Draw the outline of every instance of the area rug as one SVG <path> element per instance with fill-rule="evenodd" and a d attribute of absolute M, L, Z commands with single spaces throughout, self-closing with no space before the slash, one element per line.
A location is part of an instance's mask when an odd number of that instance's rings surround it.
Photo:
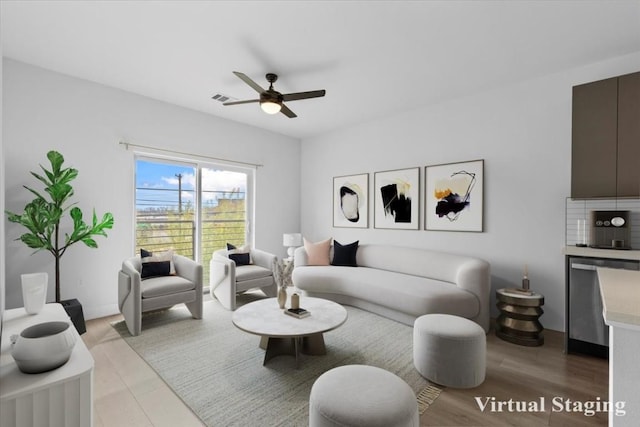
<path fill-rule="evenodd" d="M 441 391 L 428 382 L 415 370 L 412 360 L 412 328 L 405 325 L 353 307 L 347 307 L 348 319 L 344 325 L 324 335 L 328 354 L 321 356 L 301 355 L 300 366 L 296 370 L 294 357 L 286 356 L 276 357 L 263 366 L 264 351 L 259 348 L 259 337 L 238 330 L 231 322 L 232 312 L 223 309 L 215 299 L 204 302 L 204 315 L 202 320 L 194 320 L 183 306 L 144 315 L 141 335 L 134 337 L 129 334 L 123 321 L 114 323 L 114 327 L 128 344 L 143 358 L 207 426 L 308 426 L 308 400 L 312 385 L 321 374 L 334 367 L 351 364 L 365 364 L 379 367 L 394 373 L 406 381 L 415 392 L 422 413 Z M 245 302 L 257 297 L 244 294 Z"/>

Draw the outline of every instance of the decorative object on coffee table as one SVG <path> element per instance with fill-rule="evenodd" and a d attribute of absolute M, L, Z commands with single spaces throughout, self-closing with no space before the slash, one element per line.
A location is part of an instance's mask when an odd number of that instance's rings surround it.
<path fill-rule="evenodd" d="M 285 307 L 287 299 L 287 294 L 286 287 L 280 285 L 277 298 L 278 304 L 280 309 L 285 309 Z"/>
<path fill-rule="evenodd" d="M 497 308 L 501 311 L 496 321 L 496 335 L 502 339 L 519 345 L 528 346 L 538 346 L 543 345 L 544 341 L 543 332 L 544 328 L 539 321 L 539 317 L 543 314 L 544 296 L 530 290 L 526 290 L 519 288 L 503 288 L 496 291 Z"/>
<path fill-rule="evenodd" d="M 300 298 L 299 294 L 295 293 L 291 295 L 291 308 L 294 309 L 299 309 L 300 307 Z"/>
<path fill-rule="evenodd" d="M 274 270 L 274 278 L 278 287 L 282 287 L 286 288 L 292 285 L 291 275 L 294 267 L 293 261 L 284 259 L 286 260 L 279 260 L 275 263 Z"/>
<path fill-rule="evenodd" d="M 293 269 L 294 265 L 292 260 L 284 259 L 286 260 L 279 260 L 275 263 L 273 272 L 275 281 L 278 286 L 278 291 L 277 300 L 280 308 L 284 310 L 286 303 L 288 296 L 287 291 L 287 287 L 292 285 L 291 276 Z"/>

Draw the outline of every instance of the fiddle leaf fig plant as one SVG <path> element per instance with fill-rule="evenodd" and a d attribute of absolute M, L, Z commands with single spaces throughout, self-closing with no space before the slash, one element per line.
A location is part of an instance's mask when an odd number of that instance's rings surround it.
<path fill-rule="evenodd" d="M 56 151 L 50 151 L 46 154 L 52 168 L 48 169 L 40 165 L 43 175 L 31 171 L 31 175 L 44 184 L 44 193 L 27 186 L 23 187 L 35 195 L 35 199 L 27 204 L 21 214 L 6 211 L 9 221 L 23 226 L 29 230 L 18 238 L 29 247 L 38 251 L 45 250 L 52 254 L 55 259 L 55 294 L 56 302 L 60 302 L 60 259 L 69 247 L 76 243 L 81 242 L 91 248 L 98 248 L 94 236 L 101 236 L 108 237 L 105 230 L 113 228 L 114 219 L 112 213 L 105 213 L 99 221 L 94 208 L 91 223 L 85 223 L 81 209 L 69 200 L 75 193 L 70 183 L 77 177 L 79 171 L 70 167 L 63 167 L 64 157 Z M 60 236 L 61 228 L 61 222 L 68 211 L 73 228 L 71 234 L 65 233 L 64 237 Z"/>

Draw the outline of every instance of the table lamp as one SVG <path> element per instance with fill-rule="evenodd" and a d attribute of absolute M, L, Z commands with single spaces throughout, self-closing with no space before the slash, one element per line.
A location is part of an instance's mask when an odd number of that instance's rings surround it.
<path fill-rule="evenodd" d="M 294 252 L 296 248 L 302 246 L 302 233 L 284 233 L 283 236 L 283 246 L 288 247 L 287 253 L 289 257 L 288 260 L 293 260 Z"/>

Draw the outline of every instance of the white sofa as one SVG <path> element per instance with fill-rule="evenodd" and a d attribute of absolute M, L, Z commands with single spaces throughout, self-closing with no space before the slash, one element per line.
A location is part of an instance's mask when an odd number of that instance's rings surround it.
<path fill-rule="evenodd" d="M 486 261 L 476 258 L 423 249 L 367 244 L 362 244 L 358 249 L 356 257 L 358 267 L 328 266 L 307 266 L 307 254 L 303 246 L 295 250 L 294 259 L 295 266 L 292 276 L 293 284 L 307 295 L 329 299 L 342 304 L 358 307 L 412 326 L 416 318 L 426 314 L 437 313 L 457 315 L 475 321 L 488 333 L 490 322 L 490 265 Z"/>

